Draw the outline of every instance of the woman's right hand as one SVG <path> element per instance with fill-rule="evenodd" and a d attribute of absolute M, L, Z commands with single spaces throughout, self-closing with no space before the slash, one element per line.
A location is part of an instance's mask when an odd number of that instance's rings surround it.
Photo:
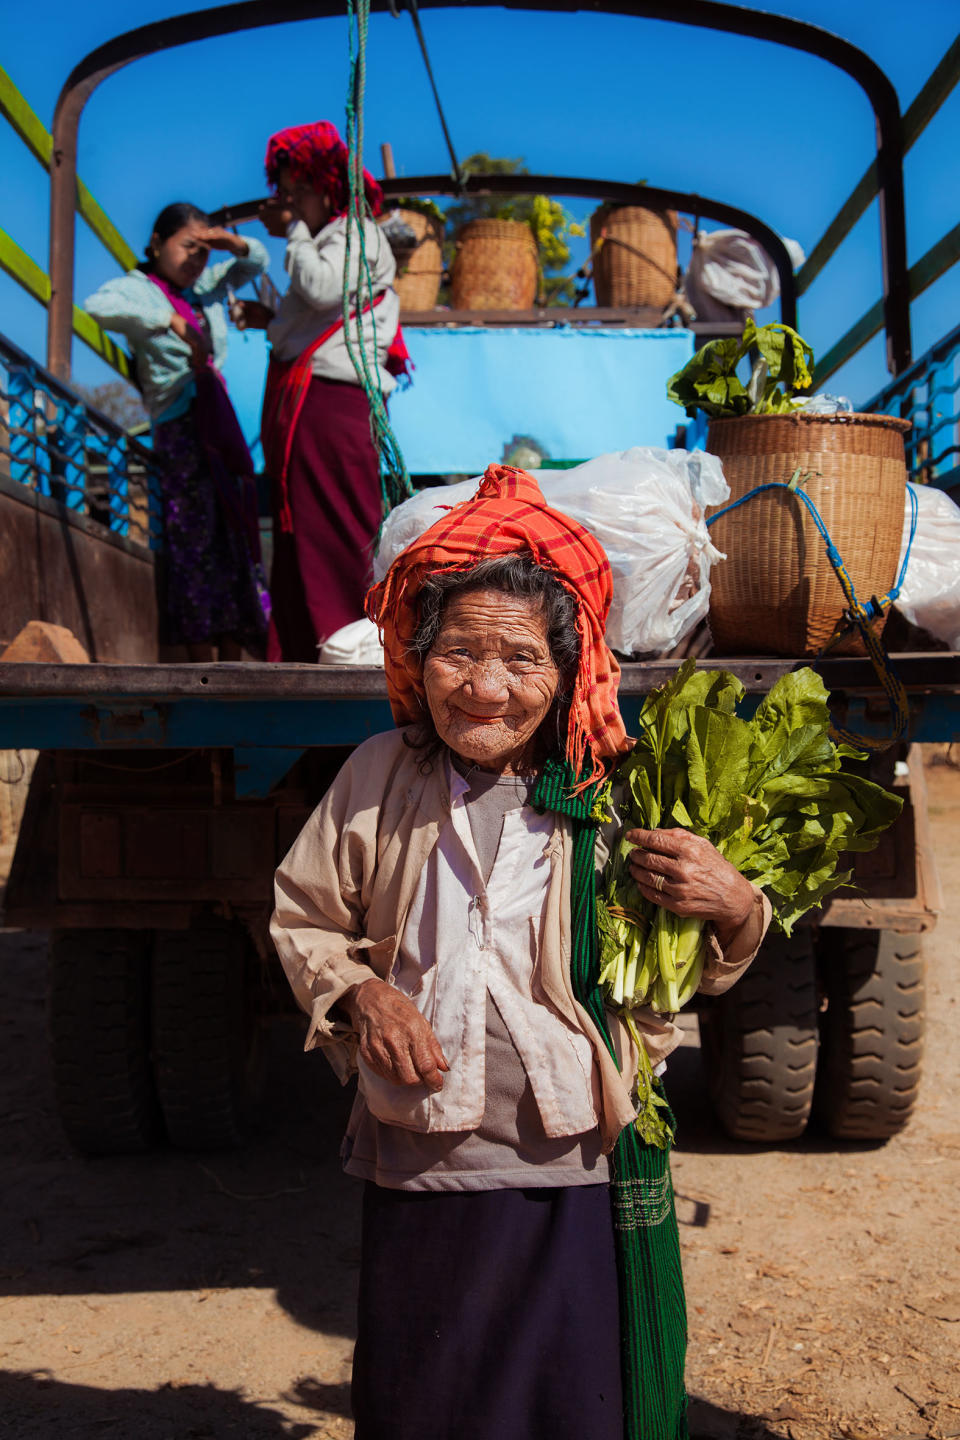
<path fill-rule="evenodd" d="M 230 307 L 230 317 L 238 330 L 266 330 L 274 317 L 274 311 L 260 301 L 244 299 L 235 301 Z"/>
<path fill-rule="evenodd" d="M 440 1091 L 444 1074 L 450 1069 L 438 1040 L 427 1020 L 409 999 L 385 981 L 371 979 L 345 992 L 339 1002 L 358 1034 L 360 1055 L 375 1073 L 398 1085 L 425 1084 L 431 1091 Z"/>
<path fill-rule="evenodd" d="M 292 208 L 278 197 L 274 197 L 262 202 L 258 208 L 258 216 L 270 235 L 280 238 L 284 238 L 290 224 L 295 217 Z"/>
<path fill-rule="evenodd" d="M 169 329 L 187 344 L 191 352 L 190 361 L 192 368 L 199 370 L 205 369 L 211 352 L 209 341 L 201 332 L 187 322 L 185 318 L 175 312 L 169 324 Z"/>

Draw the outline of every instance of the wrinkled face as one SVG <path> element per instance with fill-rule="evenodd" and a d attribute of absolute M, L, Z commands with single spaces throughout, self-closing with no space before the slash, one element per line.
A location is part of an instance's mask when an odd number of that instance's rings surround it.
<path fill-rule="evenodd" d="M 551 708 L 560 678 L 550 653 L 545 614 L 537 601 L 492 590 L 480 589 L 452 595 L 445 608 L 441 629 L 424 662 L 423 678 L 428 706 L 439 736 L 455 754 L 488 770 L 515 774 L 531 761 L 535 734 Z"/>
<path fill-rule="evenodd" d="M 202 222 L 193 220 L 159 244 L 156 235 L 152 236 L 151 246 L 154 254 L 156 270 L 163 278 L 180 289 L 192 288 L 205 268 L 210 248 L 198 238 L 205 233 L 208 227 Z"/>
<path fill-rule="evenodd" d="M 312 234 L 316 234 L 330 221 L 332 206 L 327 195 L 316 190 L 308 183 L 301 181 L 294 181 L 288 167 L 281 166 L 278 173 L 277 196 L 295 215 L 306 223 Z"/>

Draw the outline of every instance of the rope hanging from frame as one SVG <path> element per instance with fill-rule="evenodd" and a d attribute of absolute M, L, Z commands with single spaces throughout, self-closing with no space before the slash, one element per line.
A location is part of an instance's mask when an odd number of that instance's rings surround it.
<path fill-rule="evenodd" d="M 376 315 L 374 285 L 366 250 L 365 222 L 371 217 L 363 182 L 363 152 L 366 51 L 370 0 L 347 0 L 349 51 L 349 79 L 346 108 L 349 195 L 346 229 L 346 249 L 342 301 L 345 343 L 351 362 L 370 405 L 371 436 L 379 457 L 384 515 L 414 492 L 401 450 L 389 421 L 377 363 Z M 373 338 L 370 356 L 364 344 L 363 329 L 365 314 L 369 316 Z M 350 286 L 354 255 L 358 257 L 356 298 L 352 300 Z"/>

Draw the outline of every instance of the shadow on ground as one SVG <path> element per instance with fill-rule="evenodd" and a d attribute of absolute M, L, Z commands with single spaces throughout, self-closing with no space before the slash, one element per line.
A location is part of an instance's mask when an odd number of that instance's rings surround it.
<path fill-rule="evenodd" d="M 254 1440 L 302 1440 L 317 1434 L 313 1420 L 290 1420 L 271 1407 L 210 1384 L 183 1384 L 152 1390 L 126 1388 L 107 1389 L 55 1380 L 41 1372 L 0 1372 L 0 1411 L 4 1433 L 25 1440 L 64 1434 L 80 1437 L 106 1436 L 126 1440 L 130 1437 L 169 1436 L 173 1440 L 214 1440 L 235 1435 Z M 779 1440 L 760 1419 L 734 1414 L 694 1397 L 689 1411 L 691 1440 Z M 350 1416 L 349 1384 L 327 1385 L 305 1378 L 285 1398 L 315 1414 Z"/>

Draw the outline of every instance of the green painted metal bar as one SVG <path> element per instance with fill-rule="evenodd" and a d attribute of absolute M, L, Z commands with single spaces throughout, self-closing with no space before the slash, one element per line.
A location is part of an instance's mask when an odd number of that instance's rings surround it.
<path fill-rule="evenodd" d="M 53 151 L 53 138 L 5 70 L 0 66 L 0 112 L 39 162 L 49 172 Z M 136 255 L 84 183 L 78 177 L 77 186 L 76 208 L 91 230 L 125 271 L 138 264 Z"/>
<path fill-rule="evenodd" d="M 0 268 L 45 308 L 49 305 L 51 290 L 49 277 L 23 249 L 4 231 L 0 228 Z M 73 306 L 73 331 L 81 340 L 124 378 L 129 380 L 131 372 L 127 356 L 97 324 L 92 317 L 77 306 Z"/>
<path fill-rule="evenodd" d="M 819 387 L 883 328 L 883 302 L 877 301 L 827 353 L 816 366 L 813 378 L 813 388 Z M 909 296 L 912 301 L 927 289 L 960 259 L 960 222 L 945 235 L 911 267 L 908 273 Z"/>
<path fill-rule="evenodd" d="M 796 281 L 798 295 L 804 294 L 878 194 L 877 166 L 875 160 L 868 167 L 850 195 L 815 245 L 805 263 L 797 273 Z M 905 153 L 911 148 L 960 80 L 960 36 L 959 34 L 903 116 L 903 140 Z"/>

